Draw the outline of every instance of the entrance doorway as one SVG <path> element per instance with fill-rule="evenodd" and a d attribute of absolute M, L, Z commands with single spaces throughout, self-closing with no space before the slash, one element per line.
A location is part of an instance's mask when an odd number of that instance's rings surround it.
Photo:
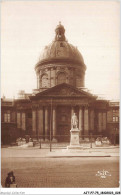
<path fill-rule="evenodd" d="M 70 141 L 70 137 L 71 121 L 71 107 L 67 106 L 60 106 L 58 107 L 57 108 L 57 129 L 58 141 L 61 142 L 68 142 Z"/>

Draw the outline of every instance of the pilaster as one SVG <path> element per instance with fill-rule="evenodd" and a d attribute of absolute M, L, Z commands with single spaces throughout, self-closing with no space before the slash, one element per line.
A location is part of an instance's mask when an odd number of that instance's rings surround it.
<path fill-rule="evenodd" d="M 43 132 L 43 107 L 39 107 L 38 112 L 38 135 L 41 136 L 42 141 L 43 139 L 43 135 L 44 137 Z"/>
<path fill-rule="evenodd" d="M 53 128 L 52 127 L 53 131 L 53 140 L 51 141 L 56 142 L 57 142 L 56 137 L 56 107 L 53 107 L 52 115 L 53 113 L 52 122 L 52 126 Z"/>
<path fill-rule="evenodd" d="M 88 135 L 89 131 L 88 133 L 89 129 L 89 120 L 88 111 L 88 107 L 86 107 L 88 106 L 84 107 L 84 135 Z"/>
<path fill-rule="evenodd" d="M 82 107 L 79 107 L 79 125 L 80 135 L 82 135 L 83 125 L 83 111 Z"/>
<path fill-rule="evenodd" d="M 48 127 L 49 129 L 48 121 L 49 123 L 48 116 L 48 107 L 45 107 L 45 141 L 49 141 L 48 138 Z"/>
<path fill-rule="evenodd" d="M 32 110 L 32 129 L 33 135 L 36 135 L 36 128 L 37 130 L 36 123 L 36 110 Z"/>

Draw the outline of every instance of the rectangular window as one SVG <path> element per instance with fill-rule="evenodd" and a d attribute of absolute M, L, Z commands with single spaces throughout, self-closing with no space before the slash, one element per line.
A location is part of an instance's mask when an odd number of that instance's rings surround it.
<path fill-rule="evenodd" d="M 117 121 L 116 120 L 116 117 L 113 117 L 113 122 Z"/>
<path fill-rule="evenodd" d="M 117 110 L 113 110 L 113 116 L 115 116 L 119 115 L 119 110 L 115 109 Z"/>
<path fill-rule="evenodd" d="M 118 122 L 119 121 L 119 117 L 117 116 L 113 116 L 113 122 Z"/>
<path fill-rule="evenodd" d="M 9 123 L 10 121 L 10 114 L 7 114 L 7 119 Z"/>
<path fill-rule="evenodd" d="M 10 113 L 4 113 L 4 122 L 10 122 Z"/>

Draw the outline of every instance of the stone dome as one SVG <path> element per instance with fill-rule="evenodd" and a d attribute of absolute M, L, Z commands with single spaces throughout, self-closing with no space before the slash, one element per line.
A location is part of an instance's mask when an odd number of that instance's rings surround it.
<path fill-rule="evenodd" d="M 42 51 L 38 62 L 35 66 L 35 69 L 37 77 L 37 88 L 41 91 L 45 90 L 46 89 L 57 85 L 62 83 L 66 83 L 79 88 L 80 87 L 84 87 L 85 77 L 85 73 L 86 67 L 82 56 L 78 49 L 71 44 L 68 43 L 65 36 L 65 31 L 64 26 L 59 23 L 56 28 L 55 31 L 55 38 L 53 42 L 44 48 L 43 53 Z"/>
<path fill-rule="evenodd" d="M 47 61 L 51 61 L 56 60 L 56 61 L 62 59 L 60 60 L 65 60 L 78 63 L 84 63 L 84 62 L 83 58 L 81 54 L 76 47 L 75 47 L 71 44 L 70 44 L 66 41 L 55 41 L 53 42 L 44 48 L 44 49 L 40 56 L 39 61 L 41 63 L 43 63 Z"/>
<path fill-rule="evenodd" d="M 51 44 L 47 45 L 41 53 L 39 58 L 39 62 L 36 64 L 35 68 L 35 70 L 37 66 L 40 65 L 44 64 L 48 62 L 49 63 L 61 61 L 61 62 L 65 61 L 70 62 L 75 64 L 76 63 L 80 64 L 86 68 L 83 58 L 81 54 L 77 48 L 78 47 L 76 47 L 69 43 L 68 42 L 65 37 L 65 30 L 62 24 L 60 23 L 58 24 L 55 30 L 56 36 L 55 34 L 55 39 Z"/>

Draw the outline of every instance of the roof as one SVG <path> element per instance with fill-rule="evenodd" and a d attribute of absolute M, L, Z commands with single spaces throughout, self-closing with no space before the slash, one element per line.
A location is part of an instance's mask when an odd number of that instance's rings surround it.
<path fill-rule="evenodd" d="M 45 97 L 47 98 L 48 96 L 48 98 L 53 97 L 57 98 L 60 97 L 58 98 L 62 97 L 66 98 L 77 97 L 81 98 L 82 97 L 91 98 L 96 99 L 98 97 L 96 96 L 95 96 L 92 94 L 88 92 L 83 91 L 82 89 L 78 89 L 75 87 L 71 85 L 64 83 L 57 85 L 53 87 L 38 93 L 34 96 L 30 96 L 30 99 L 33 100 L 34 100 Z"/>
<path fill-rule="evenodd" d="M 85 67 L 86 70 L 86 68 L 83 58 L 81 54 L 77 48 L 78 47 L 76 47 L 69 43 L 68 42 L 65 37 L 64 32 L 65 34 L 65 30 L 64 27 L 60 24 L 59 24 L 56 29 L 56 33 L 55 40 L 50 44 L 46 46 L 45 47 L 43 51 L 41 52 L 38 63 L 36 64 L 35 69 L 40 65 L 42 65 L 46 63 L 58 62 L 63 61 L 63 62 L 65 61 L 70 63 L 70 62 L 74 64 L 74 63 L 79 64 Z"/>

